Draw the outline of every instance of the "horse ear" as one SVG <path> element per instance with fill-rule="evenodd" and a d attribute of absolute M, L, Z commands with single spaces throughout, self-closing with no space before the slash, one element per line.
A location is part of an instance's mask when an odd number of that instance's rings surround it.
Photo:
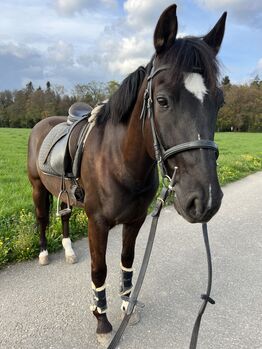
<path fill-rule="evenodd" d="M 223 38 L 225 29 L 225 25 L 227 14 L 225 11 L 218 21 L 211 31 L 206 35 L 203 38 L 203 39 L 214 51 L 216 55 L 219 51 Z"/>
<path fill-rule="evenodd" d="M 170 48 L 174 42 L 176 37 L 177 31 L 177 21 L 176 10 L 177 6 L 175 4 L 170 6 L 162 13 L 162 14 L 159 19 L 155 29 L 154 36 L 154 44 L 157 55 L 158 54 Z"/>

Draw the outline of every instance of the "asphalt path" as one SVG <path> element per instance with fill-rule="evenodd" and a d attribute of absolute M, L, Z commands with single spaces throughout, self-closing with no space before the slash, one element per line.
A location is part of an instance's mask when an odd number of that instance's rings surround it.
<path fill-rule="evenodd" d="M 216 305 L 209 305 L 203 317 L 199 339 L 198 349 L 262 349 L 262 189 L 262 171 L 223 188 L 224 194 L 223 204 L 219 212 L 208 225 L 212 252 L 214 277 L 213 281 L 212 296 L 216 301 Z M 50 256 L 51 264 L 44 267 L 39 266 L 37 260 L 9 266 L 0 271 L 0 349 L 98 349 L 95 335 L 96 321 L 89 309 L 91 296 L 90 281 L 90 257 L 86 239 L 75 242 L 74 247 L 79 259 L 78 265 L 66 265 L 62 252 Z M 200 225 L 190 225 L 177 215 L 173 207 L 168 207 L 163 210 L 160 219 L 155 242 L 145 281 L 141 291 L 140 300 L 147 305 L 141 313 L 141 322 L 133 327 L 128 327 L 120 344 L 121 349 L 171 348 L 188 349 L 192 328 L 201 303 L 200 294 L 205 292 L 207 279 L 206 258 Z M 108 316 L 115 330 L 120 323 L 120 300 L 118 294 L 120 253 L 121 249 L 121 230 L 118 226 L 110 234 L 107 256 L 108 269 L 107 290 L 109 307 Z M 145 245 L 150 223 L 149 216 L 138 238 L 135 266 L 137 276 Z"/>

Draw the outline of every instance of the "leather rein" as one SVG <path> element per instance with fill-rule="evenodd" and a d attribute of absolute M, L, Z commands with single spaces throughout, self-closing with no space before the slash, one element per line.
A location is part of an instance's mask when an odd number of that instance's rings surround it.
<path fill-rule="evenodd" d="M 152 132 L 155 157 L 159 165 L 163 179 L 163 187 L 160 195 L 157 199 L 155 207 L 151 217 L 153 217 L 147 243 L 142 263 L 136 283 L 133 291 L 129 297 L 122 297 L 128 304 L 126 313 L 119 327 L 107 349 L 112 349 L 116 348 L 122 336 L 136 306 L 143 307 L 144 305 L 137 300 L 145 275 L 151 254 L 159 217 L 162 209 L 169 195 L 175 191 L 176 178 L 177 167 L 174 168 L 172 178 L 169 177 L 164 162 L 169 158 L 174 156 L 179 153 L 195 149 L 210 149 L 216 152 L 216 159 L 219 155 L 218 147 L 212 140 L 196 140 L 176 145 L 168 149 L 164 149 L 156 129 L 155 124 L 153 108 L 153 94 L 152 81 L 155 76 L 159 73 L 170 68 L 168 65 L 163 65 L 156 69 L 154 65 L 155 60 L 153 60 L 151 71 L 147 79 L 147 87 L 144 94 L 144 102 L 140 118 L 142 119 L 144 125 L 146 117 L 149 117 Z M 215 305 L 215 301 L 210 297 L 212 282 L 212 264 L 207 227 L 207 223 L 202 223 L 202 230 L 206 251 L 208 270 L 208 283 L 206 293 L 201 295 L 203 302 L 200 308 L 193 328 L 189 349 L 196 349 L 201 320 L 203 314 L 208 302 Z M 167 186 L 164 180 L 167 177 L 169 184 Z"/>

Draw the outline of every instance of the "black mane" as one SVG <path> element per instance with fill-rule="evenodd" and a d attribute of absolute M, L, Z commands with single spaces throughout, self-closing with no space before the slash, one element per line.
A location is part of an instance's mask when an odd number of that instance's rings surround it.
<path fill-rule="evenodd" d="M 105 123 L 109 118 L 115 124 L 121 122 L 127 122 L 134 107 L 140 87 L 145 77 L 146 73 L 146 69 L 141 66 L 135 71 L 126 77 L 116 92 L 112 96 L 106 104 L 102 107 L 97 116 L 97 125 Z"/>
<path fill-rule="evenodd" d="M 219 69 L 215 54 L 211 48 L 204 42 L 202 38 L 194 37 L 187 37 L 176 39 L 174 45 L 166 52 L 158 57 L 157 67 L 159 65 L 167 64 L 171 67 L 168 75 L 173 86 L 183 83 L 184 73 L 196 72 L 201 74 L 204 78 L 207 85 L 211 92 L 214 91 L 217 85 L 218 73 Z M 135 104 L 140 87 L 145 77 L 149 73 L 152 62 L 151 60 L 145 69 L 142 66 L 125 78 L 117 91 L 112 96 L 106 104 L 100 110 L 97 117 L 97 124 L 104 124 L 109 119 L 115 124 L 120 122 L 124 123 L 128 121 Z"/>

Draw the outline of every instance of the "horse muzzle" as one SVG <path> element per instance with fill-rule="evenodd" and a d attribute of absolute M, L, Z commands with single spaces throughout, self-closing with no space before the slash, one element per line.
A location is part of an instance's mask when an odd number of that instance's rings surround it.
<path fill-rule="evenodd" d="M 221 191 L 220 187 L 216 189 L 216 192 L 212 192 L 212 187 L 213 186 L 209 185 L 208 194 L 204 195 L 202 190 L 198 190 L 191 192 L 186 195 L 180 195 L 179 190 L 176 191 L 174 202 L 174 205 L 178 213 L 190 223 L 199 223 L 208 222 L 217 212 L 220 208 L 223 196 L 223 192 Z"/>

